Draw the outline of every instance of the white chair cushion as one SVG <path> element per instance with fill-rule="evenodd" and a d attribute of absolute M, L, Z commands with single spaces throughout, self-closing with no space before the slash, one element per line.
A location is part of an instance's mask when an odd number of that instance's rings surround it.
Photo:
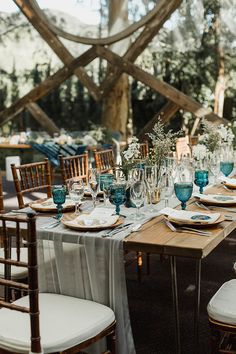
<path fill-rule="evenodd" d="M 59 352 L 82 342 L 96 335 L 106 328 L 114 321 L 115 317 L 113 312 L 110 308 L 95 302 L 57 294 L 47 293 L 40 293 L 39 299 L 41 342 L 44 353 Z M 0 348 L 14 351 L 18 353 L 29 353 L 30 345 L 30 323 L 28 314 L 5 309 L 0 309 Z M 27 295 L 13 303 L 24 306 L 29 306 L 29 300 Z"/>
<path fill-rule="evenodd" d="M 28 272 L 27 268 L 22 267 L 12 266 L 11 269 L 11 276 L 12 280 L 22 279 L 27 277 L 28 273 Z M 21 248 L 20 253 L 20 260 L 27 263 L 28 261 L 28 249 L 26 248 Z M 4 278 L 4 264 L 1 263 L 0 266 L 0 278 Z M 16 249 L 17 248 L 12 248 L 12 252 L 11 259 L 16 260 L 17 260 Z M 4 258 L 4 249 L 2 248 L 0 248 L 0 258 Z"/>
<path fill-rule="evenodd" d="M 221 287 L 211 299 L 207 307 L 208 315 L 215 320 L 222 322 L 227 324 L 236 325 L 236 278 L 223 284 Z"/>

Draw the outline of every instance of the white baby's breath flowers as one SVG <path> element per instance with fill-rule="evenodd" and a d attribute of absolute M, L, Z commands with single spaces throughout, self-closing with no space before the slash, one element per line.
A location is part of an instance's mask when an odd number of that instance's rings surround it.
<path fill-rule="evenodd" d="M 222 140 L 223 141 L 225 141 L 226 143 L 228 135 L 228 131 L 227 127 L 221 124 L 218 128 L 218 131 Z"/>
<path fill-rule="evenodd" d="M 192 154 L 194 159 L 200 161 L 206 158 L 207 156 L 207 149 L 205 145 L 203 144 L 198 144 L 194 146 L 193 146 L 192 150 Z"/>
<path fill-rule="evenodd" d="M 221 141 L 229 144 L 233 144 L 232 143 L 234 139 L 234 134 L 231 127 L 229 126 L 225 126 L 222 124 L 218 127 L 218 131 L 220 135 L 221 139 Z"/>
<path fill-rule="evenodd" d="M 127 149 L 123 152 L 123 156 L 126 161 L 133 162 L 134 159 L 136 159 L 140 158 L 140 145 L 138 141 L 138 138 L 134 136 L 135 137 L 132 137 L 131 143 L 129 145 Z"/>

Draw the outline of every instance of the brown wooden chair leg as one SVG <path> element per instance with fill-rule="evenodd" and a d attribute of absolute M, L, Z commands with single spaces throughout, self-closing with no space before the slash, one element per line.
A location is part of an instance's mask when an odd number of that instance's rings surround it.
<path fill-rule="evenodd" d="M 142 267 L 143 261 L 142 256 L 142 252 L 137 252 L 137 271 L 138 281 L 141 282 L 142 274 Z"/>
<path fill-rule="evenodd" d="M 219 350 L 220 338 L 220 333 L 219 331 L 212 328 L 211 330 L 210 345 L 211 354 L 218 354 L 219 352 L 218 348 Z"/>
<path fill-rule="evenodd" d="M 151 274 L 150 273 L 150 253 L 146 253 L 146 263 L 147 275 Z"/>
<path fill-rule="evenodd" d="M 108 352 L 106 352 L 104 353 L 116 354 L 116 336 L 115 332 L 114 332 L 110 334 L 106 337 L 107 343 Z"/>

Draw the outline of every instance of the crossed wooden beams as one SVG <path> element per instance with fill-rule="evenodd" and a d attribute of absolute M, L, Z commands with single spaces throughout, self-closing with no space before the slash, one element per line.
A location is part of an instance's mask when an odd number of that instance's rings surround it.
<path fill-rule="evenodd" d="M 131 45 L 123 57 L 121 57 L 110 50 L 103 45 L 101 39 L 97 45 L 94 38 L 95 44 L 79 57 L 75 59 L 58 38 L 54 30 L 48 22 L 47 18 L 39 8 L 35 0 L 13 0 L 40 34 L 62 61 L 64 63 L 64 67 L 60 69 L 53 75 L 47 78 L 30 92 L 6 109 L 0 113 L 0 126 L 14 117 L 25 109 L 29 110 L 36 120 L 41 121 L 50 133 L 57 131 L 58 129 L 50 118 L 41 109 L 35 102 L 42 97 L 58 86 L 72 75 L 75 74 L 93 97 L 97 101 L 101 100 L 111 89 L 123 72 L 127 73 L 137 80 L 143 83 L 167 98 L 169 103 L 161 110 L 161 117 L 166 121 L 169 119 L 181 108 L 192 113 L 199 119 L 203 116 L 212 121 L 222 123 L 222 119 L 208 109 L 201 106 L 198 102 L 184 94 L 170 85 L 154 77 L 138 67 L 133 63 L 146 47 L 147 45 L 158 32 L 165 22 L 180 4 L 183 0 L 160 0 L 156 6 L 154 15 L 147 18 L 145 26 L 143 30 L 137 38 Z M 84 67 L 97 57 L 102 58 L 108 61 L 111 65 L 104 80 L 101 84 L 100 88 L 95 84 L 87 74 Z M 142 134 L 151 129 L 156 120 L 157 114 L 144 128 Z M 116 42 L 117 38 L 110 40 Z"/>

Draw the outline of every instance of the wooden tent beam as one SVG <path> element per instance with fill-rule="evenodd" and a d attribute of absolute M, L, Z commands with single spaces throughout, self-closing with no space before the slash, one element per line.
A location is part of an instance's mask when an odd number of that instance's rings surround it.
<path fill-rule="evenodd" d="M 29 1 L 25 0 L 13 0 L 19 8 L 29 21 L 39 33 L 42 37 L 65 65 L 69 65 L 75 59 L 72 55 L 63 44 L 52 31 L 48 28 L 48 24 L 45 21 L 44 16 L 39 17 L 37 12 L 36 14 L 33 7 L 31 6 Z M 83 68 L 77 67 L 74 72 L 74 73 L 85 87 L 87 88 L 91 96 L 97 101 L 99 100 L 101 95 L 99 89 Z"/>
<path fill-rule="evenodd" d="M 73 74 L 75 69 L 79 66 L 84 66 L 93 60 L 96 56 L 95 48 L 91 48 L 88 50 L 79 57 L 73 60 L 70 65 L 64 67 L 60 69 L 54 74 L 46 79 L 33 89 L 27 94 L 14 103 L 8 108 L 1 112 L 0 113 L 0 125 L 2 125 L 24 110 L 25 106 L 29 103 L 36 101 L 47 94 L 53 89 L 69 78 Z"/>
<path fill-rule="evenodd" d="M 99 56 L 107 60 L 111 64 L 118 67 L 123 71 L 127 73 L 139 81 L 140 81 L 165 97 L 183 109 L 193 114 L 197 117 L 201 117 L 205 116 L 206 119 L 210 121 L 217 122 L 226 123 L 227 120 L 219 117 L 215 114 L 209 109 L 203 107 L 196 101 L 170 85 L 154 77 L 150 74 L 139 68 L 134 64 L 122 58 L 108 49 L 103 47 L 97 46 L 97 52 Z"/>
<path fill-rule="evenodd" d="M 48 26 L 55 35 L 60 36 L 68 40 L 79 43 L 87 45 L 110 45 L 123 39 L 127 38 L 140 28 L 146 25 L 153 17 L 157 15 L 159 8 L 156 6 L 138 21 L 130 25 L 125 29 L 114 35 L 108 37 L 100 38 L 94 38 L 84 37 L 70 33 L 64 30 L 53 24 L 51 20 L 46 16 L 38 5 L 37 1 L 33 0 L 28 0 L 35 13 L 37 13 L 40 18 L 43 17 Z"/>
<path fill-rule="evenodd" d="M 27 103 L 26 108 L 31 114 L 38 123 L 39 123 L 52 137 L 54 133 L 58 133 L 61 131 L 60 130 L 53 121 L 41 108 L 37 103 L 32 102 L 28 104 Z"/>
<path fill-rule="evenodd" d="M 158 10 L 157 14 L 147 25 L 138 37 L 131 45 L 125 54 L 123 58 L 130 61 L 130 62 L 134 62 L 137 58 L 143 51 L 150 42 L 157 34 L 162 27 L 164 23 L 168 20 L 171 15 L 181 4 L 182 0 L 170 0 L 168 1 L 164 0 L 160 0 L 157 5 Z M 118 67 L 110 68 L 105 78 L 101 84 L 101 89 L 102 97 L 105 97 L 110 91 L 122 73 L 122 69 Z"/>
<path fill-rule="evenodd" d="M 167 123 L 180 108 L 179 105 L 176 104 L 171 101 L 168 101 L 159 111 L 159 112 L 155 114 L 153 118 L 146 124 L 138 136 L 141 141 L 147 139 L 146 133 L 150 132 L 153 128 L 155 124 L 158 120 L 160 118 L 163 123 Z"/>

